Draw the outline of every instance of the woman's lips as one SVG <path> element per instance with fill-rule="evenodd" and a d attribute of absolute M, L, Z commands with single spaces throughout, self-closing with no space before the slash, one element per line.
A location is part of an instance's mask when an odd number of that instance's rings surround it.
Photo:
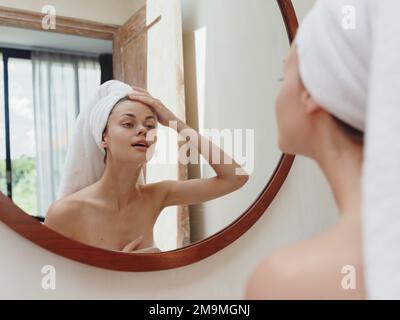
<path fill-rule="evenodd" d="M 136 148 L 138 151 L 146 151 L 147 149 L 147 147 L 145 146 L 136 145 L 132 147 Z"/>

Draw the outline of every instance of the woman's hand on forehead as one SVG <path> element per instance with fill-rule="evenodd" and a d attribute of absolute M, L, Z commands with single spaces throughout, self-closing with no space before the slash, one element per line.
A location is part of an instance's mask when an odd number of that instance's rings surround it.
<path fill-rule="evenodd" d="M 177 121 L 179 120 L 174 113 L 169 110 L 161 101 L 155 98 L 143 88 L 132 86 L 133 90 L 138 93 L 129 94 L 128 96 L 131 100 L 140 102 L 149 106 L 156 115 L 159 122 L 161 124 L 168 127 L 170 124 L 170 122 Z"/>

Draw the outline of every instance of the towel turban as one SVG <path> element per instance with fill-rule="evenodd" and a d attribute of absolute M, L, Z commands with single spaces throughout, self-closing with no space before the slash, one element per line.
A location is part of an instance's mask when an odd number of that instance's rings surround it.
<path fill-rule="evenodd" d="M 361 18 L 365 8 L 361 1 L 319 0 L 313 7 L 300 25 L 295 41 L 297 48 L 300 76 L 305 86 L 312 96 L 325 110 L 351 126 L 361 131 L 365 130 L 365 118 L 368 89 L 369 59 L 370 57 L 367 20 Z M 356 18 L 353 26 L 351 18 Z"/>
<path fill-rule="evenodd" d="M 104 160 L 105 152 L 102 146 L 102 134 L 107 124 L 108 118 L 113 108 L 118 101 L 130 94 L 135 92 L 130 86 L 122 82 L 115 80 L 111 80 L 101 85 L 89 101 L 87 108 L 80 113 L 77 118 L 72 140 L 69 144 L 57 198 L 64 197 L 92 184 L 99 180 L 104 172 L 105 168 Z M 141 171 L 138 182 L 144 184 L 144 176 L 143 171 Z"/>

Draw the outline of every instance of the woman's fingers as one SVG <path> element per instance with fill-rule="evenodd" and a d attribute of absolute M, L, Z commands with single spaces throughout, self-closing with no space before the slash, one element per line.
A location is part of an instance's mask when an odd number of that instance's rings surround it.
<path fill-rule="evenodd" d="M 142 242 L 144 237 L 143 236 L 140 236 L 136 239 L 129 243 L 123 248 L 122 252 L 133 253 L 157 253 L 161 252 L 161 250 L 155 247 L 152 247 L 135 250 Z"/>
<path fill-rule="evenodd" d="M 157 106 L 157 100 L 150 96 L 142 95 L 134 94 L 136 95 L 129 95 L 129 98 L 130 100 L 140 102 L 146 105 L 151 108 L 153 112 L 158 113 L 156 112 Z"/>
<path fill-rule="evenodd" d="M 161 250 L 155 247 L 149 247 L 151 248 L 146 248 L 133 251 L 131 252 L 134 253 L 157 253 L 161 252 Z"/>
<path fill-rule="evenodd" d="M 122 252 L 129 252 L 133 251 L 140 245 L 143 240 L 143 236 L 139 236 L 138 238 L 129 243 L 123 248 Z"/>
<path fill-rule="evenodd" d="M 149 95 L 147 95 L 143 93 L 132 93 L 128 95 L 129 97 L 134 98 L 144 98 L 151 99 L 155 100 L 155 98 Z"/>
<path fill-rule="evenodd" d="M 128 97 L 133 99 L 134 98 L 141 97 L 152 98 L 152 97 L 143 93 L 132 93 L 128 95 Z"/>
<path fill-rule="evenodd" d="M 155 107 L 159 102 L 159 100 L 154 98 L 150 96 L 139 94 L 130 94 L 129 97 L 132 100 L 138 101 L 146 104 L 150 106 Z"/>
<path fill-rule="evenodd" d="M 149 99 L 153 98 L 147 95 L 141 94 L 130 94 L 128 95 L 129 99 L 133 100 L 137 100 L 141 98 L 151 98 Z"/>
<path fill-rule="evenodd" d="M 146 94 L 146 95 L 150 95 L 151 97 L 151 95 L 148 91 L 143 88 L 135 86 L 132 86 L 132 89 L 135 91 Z"/>

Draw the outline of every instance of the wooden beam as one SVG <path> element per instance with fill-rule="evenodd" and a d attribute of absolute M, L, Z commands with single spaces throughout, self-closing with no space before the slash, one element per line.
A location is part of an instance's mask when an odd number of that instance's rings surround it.
<path fill-rule="evenodd" d="M 42 19 L 46 16 L 43 13 L 19 9 L 11 8 L 0 6 L 0 25 L 12 27 L 16 27 L 50 32 L 67 34 L 86 37 L 108 40 L 112 40 L 119 27 L 118 25 L 107 24 L 86 20 L 56 15 L 56 28 L 45 30 L 42 26 Z"/>

